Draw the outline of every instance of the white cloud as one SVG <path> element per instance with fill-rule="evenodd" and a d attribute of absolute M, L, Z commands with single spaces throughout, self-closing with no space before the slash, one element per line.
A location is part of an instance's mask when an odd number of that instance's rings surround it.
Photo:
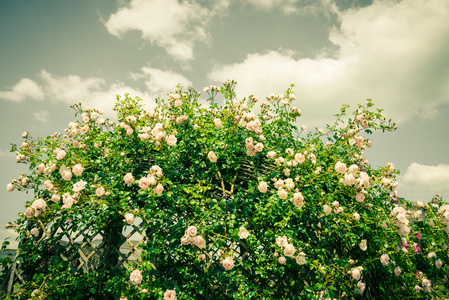
<path fill-rule="evenodd" d="M 257 7 L 268 11 L 275 9 L 280 9 L 283 13 L 287 15 L 294 14 L 306 14 L 325 13 L 326 15 L 330 12 L 333 13 L 337 9 L 334 1 L 328 0 L 249 0 L 248 2 Z"/>
<path fill-rule="evenodd" d="M 38 121 L 44 123 L 48 122 L 49 113 L 50 112 L 41 110 L 33 113 L 34 118 Z"/>
<path fill-rule="evenodd" d="M 17 84 L 12 87 L 10 91 L 0 91 L 0 98 L 12 101 L 17 101 L 19 102 L 27 98 L 30 98 L 39 100 L 43 99 L 43 95 L 44 95 L 42 90 L 36 82 L 27 78 L 22 78 Z"/>
<path fill-rule="evenodd" d="M 148 93 L 154 97 L 165 97 L 168 92 L 173 91 L 178 84 L 179 84 L 185 88 L 192 87 L 192 82 L 182 75 L 171 71 L 166 71 L 154 68 L 146 67 L 142 67 L 142 73 L 133 73 L 132 75 L 135 79 L 144 78 Z"/>
<path fill-rule="evenodd" d="M 326 55 L 326 48 L 314 58 L 295 58 L 291 51 L 280 50 L 249 54 L 243 62 L 215 67 L 209 75 L 209 79 L 221 82 L 230 78 L 239 81 L 238 91 L 244 95 L 255 94 L 260 97 L 264 97 L 270 93 L 284 91 L 290 83 L 294 83 L 299 105 L 306 117 L 309 113 L 314 118 L 332 115 L 344 103 L 352 104 L 363 103 L 365 98 L 372 98 L 378 107 L 384 107 L 387 113 L 400 122 L 419 115 L 432 115 L 437 105 L 449 101 L 449 66 L 446 62 L 449 51 L 449 28 L 447 21 L 449 17 L 449 2 L 444 0 L 417 0 L 413 1 L 378 1 L 367 7 L 338 12 L 341 23 L 340 28 L 333 28 L 329 34 L 330 41 L 340 48 L 333 56 Z"/>
<path fill-rule="evenodd" d="M 445 164 L 439 164 L 435 166 L 422 165 L 418 163 L 412 163 L 408 168 L 404 175 L 401 175 L 398 180 L 399 184 L 398 191 L 399 196 L 406 198 L 407 200 L 428 202 L 437 194 L 441 195 L 446 202 L 449 198 L 449 165 Z"/>
<path fill-rule="evenodd" d="M 141 32 L 142 38 L 163 48 L 177 60 L 185 61 L 193 59 L 193 51 L 194 43 L 198 41 L 205 41 L 208 39 L 207 26 L 212 19 L 218 15 L 223 8 L 227 7 L 229 1 L 212 1 L 212 8 L 207 8 L 193 1 L 163 0 L 132 0 L 129 5 L 119 8 L 117 12 L 111 15 L 105 24 L 106 27 L 110 33 L 118 37 L 129 31 L 135 30 Z"/>

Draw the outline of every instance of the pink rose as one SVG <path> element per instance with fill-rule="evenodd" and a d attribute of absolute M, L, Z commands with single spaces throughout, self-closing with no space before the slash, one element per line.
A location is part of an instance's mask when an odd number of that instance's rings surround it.
<path fill-rule="evenodd" d="M 360 192 L 356 194 L 356 201 L 360 203 L 364 201 L 365 197 L 365 195 L 361 192 Z"/>
<path fill-rule="evenodd" d="M 150 184 L 150 180 L 146 177 L 144 177 L 140 179 L 138 184 L 141 189 L 146 190 L 148 189 Z"/>
<path fill-rule="evenodd" d="M 281 258 L 280 256 L 278 260 L 280 264 L 285 264 L 286 260 L 287 259 L 283 256 L 281 256 Z"/>
<path fill-rule="evenodd" d="M 390 262 L 390 258 L 388 254 L 383 254 L 380 258 L 380 260 L 383 266 L 384 265 L 388 265 Z"/>
<path fill-rule="evenodd" d="M 45 201 L 42 199 L 38 199 L 36 200 L 32 203 L 31 207 L 37 210 L 41 210 L 45 208 L 47 206 Z"/>
<path fill-rule="evenodd" d="M 159 183 L 153 190 L 157 195 L 161 195 L 164 189 L 164 187 Z"/>
<path fill-rule="evenodd" d="M 200 235 L 190 238 L 190 242 L 200 248 L 202 248 L 201 249 L 206 247 L 206 242 L 204 238 Z"/>
<path fill-rule="evenodd" d="M 7 186 L 6 190 L 9 192 L 13 191 L 15 187 L 15 185 L 11 183 L 8 183 Z"/>
<path fill-rule="evenodd" d="M 96 196 L 98 197 L 102 197 L 105 193 L 105 191 L 103 187 L 101 186 L 97 188 L 96 191 Z"/>
<path fill-rule="evenodd" d="M 326 215 L 328 215 L 332 212 L 332 208 L 329 206 L 325 204 L 323 207 L 323 210 Z"/>
<path fill-rule="evenodd" d="M 57 160 L 61 160 L 65 158 L 66 154 L 67 153 L 63 150 L 61 150 L 57 152 L 56 158 Z"/>
<path fill-rule="evenodd" d="M 174 135 L 170 135 L 170 136 L 166 138 L 166 141 L 169 146 L 173 146 L 176 145 L 177 141 L 177 139 Z"/>
<path fill-rule="evenodd" d="M 220 119 L 214 119 L 214 123 L 215 127 L 220 128 L 218 127 L 222 127 L 222 123 Z"/>
<path fill-rule="evenodd" d="M 282 189 L 279 189 L 277 193 L 280 198 L 280 199 L 284 200 L 287 199 L 288 195 L 288 192 L 285 190 L 281 188 Z"/>
<path fill-rule="evenodd" d="M 276 244 L 280 247 L 285 247 L 288 243 L 286 236 L 280 236 L 276 238 Z"/>
<path fill-rule="evenodd" d="M 361 271 L 364 269 L 361 267 L 357 267 L 352 269 L 351 268 L 350 274 L 351 272 L 351 276 L 356 280 L 359 280 L 361 276 Z"/>
<path fill-rule="evenodd" d="M 304 198 L 302 194 L 303 193 L 298 192 L 296 193 L 294 193 L 293 200 L 294 205 L 299 208 L 303 206 L 304 202 Z"/>
<path fill-rule="evenodd" d="M 277 153 L 273 151 L 269 151 L 267 154 L 267 157 L 273 159 L 275 158 L 276 154 Z"/>
<path fill-rule="evenodd" d="M 401 269 L 399 266 L 395 268 L 394 273 L 397 277 L 398 276 L 401 274 Z"/>
<path fill-rule="evenodd" d="M 82 181 L 79 181 L 73 185 L 73 190 L 74 192 L 78 192 L 84 189 L 87 183 L 87 182 L 80 180 Z"/>
<path fill-rule="evenodd" d="M 142 281 L 142 275 L 140 271 L 139 270 L 135 270 L 131 272 L 130 276 L 130 280 L 133 285 L 137 285 L 141 283 Z"/>
<path fill-rule="evenodd" d="M 133 183 L 134 179 L 133 175 L 131 173 L 127 173 L 124 177 L 123 179 L 125 183 L 129 185 Z"/>
<path fill-rule="evenodd" d="M 351 174 L 345 174 L 343 181 L 343 184 L 346 186 L 353 185 L 355 182 L 355 177 Z"/>
<path fill-rule="evenodd" d="M 222 266 L 227 270 L 231 270 L 234 266 L 234 262 L 232 258 L 228 257 L 227 258 L 221 261 Z"/>
<path fill-rule="evenodd" d="M 164 294 L 164 300 L 175 300 L 177 299 L 176 295 L 176 291 L 174 290 L 166 290 Z"/>
<path fill-rule="evenodd" d="M 190 241 L 190 236 L 188 235 L 186 235 L 182 237 L 181 240 L 181 244 L 183 245 L 187 245 Z"/>
<path fill-rule="evenodd" d="M 335 164 L 335 169 L 337 173 L 342 174 L 346 172 L 347 168 L 345 164 L 339 161 Z"/>
<path fill-rule="evenodd" d="M 211 162 L 215 162 L 217 161 L 217 157 L 215 153 L 212 151 L 211 150 L 208 154 L 208 158 Z"/>
<path fill-rule="evenodd" d="M 37 237 L 39 234 L 39 230 L 36 228 L 32 228 L 34 229 L 31 229 L 30 233 L 34 236 Z"/>
<path fill-rule="evenodd" d="M 83 172 L 84 169 L 81 164 L 77 164 L 72 167 L 72 172 L 77 176 L 81 176 Z"/>
<path fill-rule="evenodd" d="M 254 146 L 254 150 L 257 152 L 261 152 L 263 150 L 264 146 L 262 143 L 258 143 Z"/>
<path fill-rule="evenodd" d="M 62 171 L 61 174 L 62 179 L 66 181 L 70 181 L 72 178 L 72 173 L 69 171 Z"/>
<path fill-rule="evenodd" d="M 60 200 L 60 195 L 56 194 L 53 194 L 51 198 L 51 201 L 55 203 L 58 203 Z"/>
<path fill-rule="evenodd" d="M 131 213 L 127 213 L 126 212 L 124 221 L 130 225 L 132 225 L 134 222 L 134 215 Z"/>
<path fill-rule="evenodd" d="M 267 191 L 268 186 L 266 182 L 262 181 L 261 181 L 258 186 L 259 191 L 263 193 L 266 193 Z"/>
<path fill-rule="evenodd" d="M 70 194 L 66 193 L 63 196 L 63 204 L 62 208 L 71 208 L 74 202 L 74 200 Z"/>
<path fill-rule="evenodd" d="M 197 231 L 196 227 L 192 226 L 191 226 L 187 228 L 186 233 L 193 237 L 197 235 Z"/>
<path fill-rule="evenodd" d="M 287 244 L 284 248 L 284 252 L 283 252 L 285 256 L 290 257 L 292 257 L 294 254 L 296 250 L 295 249 L 293 245 L 291 244 Z"/>

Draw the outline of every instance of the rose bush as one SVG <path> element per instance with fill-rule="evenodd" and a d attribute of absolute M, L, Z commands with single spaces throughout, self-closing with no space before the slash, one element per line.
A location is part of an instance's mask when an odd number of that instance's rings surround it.
<path fill-rule="evenodd" d="M 408 202 L 397 197 L 394 164 L 373 168 L 362 154 L 372 144 L 367 137 L 375 130 L 392 131 L 396 126 L 383 117 L 380 109 L 372 110 L 372 101 L 357 107 L 353 114 L 347 115 L 347 106 L 343 107 L 332 125 L 307 133 L 305 126 L 298 129 L 295 122 L 302 112 L 292 105 L 296 98 L 291 87 L 283 94 L 271 94 L 260 105 L 256 97 L 236 98 L 234 81 L 227 81 L 221 89 L 213 86 L 204 89 L 210 105 L 201 105 L 197 91 L 178 88 L 165 99 L 158 99 L 156 108 L 146 112 L 138 98 L 117 98 L 115 122 L 102 118 L 103 109 L 73 106 L 80 119 L 70 123 L 65 131 L 43 138 L 33 138 L 29 133 L 23 134 L 24 141 L 20 146 L 12 145 L 19 163 L 29 164 L 31 171 L 8 183 L 7 190 L 31 190 L 34 198 L 27 202 L 25 213 L 12 225 L 19 234 L 20 246 L 18 263 L 27 275 L 27 283 L 15 290 L 16 296 L 52 299 L 112 297 L 126 299 L 392 299 L 434 298 L 447 296 L 449 205 L 437 197 L 430 204 Z M 39 223 L 54 228 L 68 224 L 89 226 L 104 233 L 110 241 L 120 243 L 124 227 L 135 223 L 135 218 L 141 218 L 144 234 L 150 238 L 140 246 L 143 250 L 141 259 L 120 270 L 108 268 L 118 261 L 113 252 L 105 254 L 96 271 L 73 273 L 73 261 L 66 261 L 54 254 L 66 251 L 51 238 L 40 238 Z M 224 105 L 215 104 L 220 96 Z"/>

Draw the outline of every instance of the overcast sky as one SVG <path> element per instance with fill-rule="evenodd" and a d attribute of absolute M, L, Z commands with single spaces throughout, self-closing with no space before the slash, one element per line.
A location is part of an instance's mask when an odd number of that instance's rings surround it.
<path fill-rule="evenodd" d="M 0 224 L 15 220 L 31 195 L 18 192 L 6 193 L 6 184 L 26 170 L 15 162 L 15 154 L 9 153 L 10 143 L 22 143 L 21 132 L 28 131 L 34 136 L 45 136 L 64 129 L 74 117 L 69 105 L 80 102 L 88 106 L 99 106 L 111 111 L 117 94 L 142 97 L 149 107 L 154 106 L 154 98 L 168 94 L 178 84 L 199 90 L 208 85 L 219 85 L 227 79 L 235 79 L 238 83 L 237 92 L 241 98 L 253 94 L 262 99 L 272 92 L 281 93 L 293 82 L 297 99 L 295 105 L 304 111 L 299 123 L 311 129 L 331 122 L 343 103 L 353 107 L 369 98 L 399 125 L 397 132 L 372 135 L 373 147 L 365 153 L 372 165 L 385 165 L 390 161 L 401 171 L 399 195 L 414 201 L 428 201 L 437 193 L 449 200 L 449 0 L 246 0 L 134 0 L 128 1 L 92 0 L 1 0 L 0 5 L 0 121 L 1 129 L 0 150 L 0 181 L 4 187 L 0 191 Z M 0 240 L 11 234 L 1 227 Z"/>

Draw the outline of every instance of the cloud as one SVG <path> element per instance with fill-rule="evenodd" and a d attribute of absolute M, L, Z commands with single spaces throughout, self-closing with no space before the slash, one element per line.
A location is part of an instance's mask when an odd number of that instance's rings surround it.
<path fill-rule="evenodd" d="M 38 111 L 33 113 L 34 118 L 38 121 L 44 123 L 48 122 L 49 112 L 47 111 Z"/>
<path fill-rule="evenodd" d="M 194 1 L 162 0 L 132 0 L 129 5 L 120 7 L 117 12 L 111 15 L 105 24 L 108 31 L 115 36 L 119 37 L 129 31 L 135 30 L 141 32 L 142 38 L 165 49 L 171 55 L 176 59 L 182 61 L 187 61 L 193 59 L 193 48 L 196 41 L 207 41 L 209 37 L 207 30 L 207 25 L 228 5 L 228 1 L 209 1 L 210 8 L 205 7 Z"/>
<path fill-rule="evenodd" d="M 36 82 L 27 78 L 22 78 L 17 84 L 12 87 L 10 91 L 0 91 L 0 98 L 12 101 L 16 101 L 18 102 L 22 101 L 27 98 L 31 98 L 34 99 L 39 100 L 43 99 L 44 94 L 42 90 Z"/>
<path fill-rule="evenodd" d="M 298 102 L 305 115 L 310 114 L 314 119 L 334 114 L 343 103 L 351 104 L 362 103 L 368 98 L 372 98 L 377 105 L 386 109 L 387 113 L 400 122 L 419 116 L 432 116 L 439 104 L 449 102 L 449 64 L 447 58 L 449 51 L 449 27 L 446 22 L 449 17 L 449 2 L 442 0 L 417 0 L 413 1 L 378 1 L 367 7 L 339 11 L 340 27 L 332 29 L 329 33 L 329 39 L 339 50 L 330 54 L 328 49 L 324 49 L 313 58 L 296 58 L 294 52 L 281 49 L 249 54 L 244 61 L 233 64 L 216 66 L 209 76 L 210 80 L 221 82 L 230 78 L 239 81 L 238 91 L 244 95 L 254 94 L 263 98 L 271 92 L 281 92 L 287 88 L 290 83 L 294 83 Z"/>
<path fill-rule="evenodd" d="M 268 11 L 276 9 L 280 9 L 283 13 L 287 15 L 294 14 L 309 14 L 324 13 L 327 15 L 330 13 L 334 13 L 337 8 L 334 1 L 328 0 L 249 0 L 248 2 L 253 5 L 261 9 Z"/>
<path fill-rule="evenodd" d="M 406 198 L 408 200 L 429 202 L 436 194 L 440 194 L 447 201 L 449 198 L 449 164 L 439 164 L 435 166 L 423 165 L 413 162 L 408 168 L 404 175 L 401 175 L 398 180 L 399 184 L 398 191 L 399 196 Z"/>
<path fill-rule="evenodd" d="M 186 88 L 190 87 L 192 86 L 192 82 L 182 75 L 171 71 L 166 71 L 154 68 L 148 67 L 142 67 L 142 73 L 133 73 L 132 76 L 133 78 L 138 79 L 142 78 L 145 80 L 145 84 L 147 88 L 148 93 L 154 97 L 165 97 L 168 92 L 173 91 L 178 84 Z"/>

